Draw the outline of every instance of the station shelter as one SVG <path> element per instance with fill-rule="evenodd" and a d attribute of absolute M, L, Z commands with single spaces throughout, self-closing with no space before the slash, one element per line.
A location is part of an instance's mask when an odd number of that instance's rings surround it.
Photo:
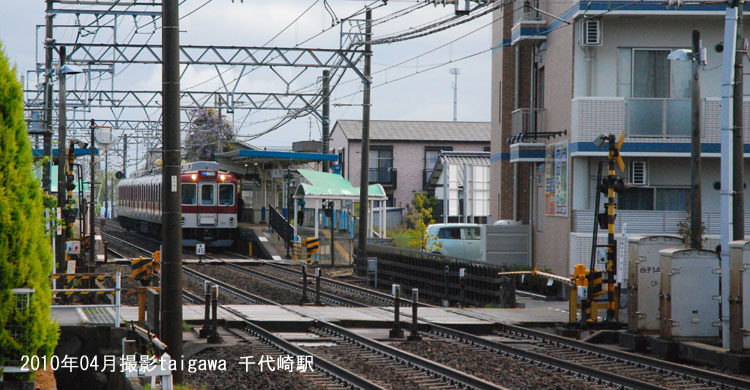
<path fill-rule="evenodd" d="M 318 239 L 320 226 L 330 226 L 329 218 L 333 217 L 335 227 L 341 230 L 348 230 L 350 235 L 354 235 L 355 204 L 360 202 L 360 188 L 352 186 L 351 182 L 345 179 L 341 175 L 306 169 L 297 169 L 300 181 L 294 194 L 294 234 L 296 238 L 299 225 L 314 227 L 314 237 Z M 385 210 L 388 198 L 382 185 L 378 184 L 368 185 L 368 238 L 386 238 Z M 376 233 L 373 228 L 374 210 L 379 210 L 378 217 L 380 218 L 379 225 L 383 228 Z M 300 219 L 300 210 L 308 217 Z"/>
<path fill-rule="evenodd" d="M 335 154 L 305 152 L 250 149 L 239 149 L 217 154 L 217 160 L 220 169 L 231 172 L 237 176 L 240 188 L 240 198 L 243 204 L 241 218 L 241 222 L 253 224 L 264 224 L 268 222 L 269 215 L 268 207 L 274 207 L 287 219 L 290 195 L 299 184 L 299 176 L 293 171 L 298 168 L 321 170 L 323 163 L 335 163 L 339 157 Z"/>

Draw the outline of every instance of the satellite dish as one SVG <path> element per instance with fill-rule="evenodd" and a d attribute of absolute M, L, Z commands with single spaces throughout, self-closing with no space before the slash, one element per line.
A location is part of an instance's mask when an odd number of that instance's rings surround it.
<path fill-rule="evenodd" d="M 121 179 L 125 178 L 125 176 L 123 172 L 121 171 L 117 171 L 115 174 L 116 179 L 120 180 Z"/>

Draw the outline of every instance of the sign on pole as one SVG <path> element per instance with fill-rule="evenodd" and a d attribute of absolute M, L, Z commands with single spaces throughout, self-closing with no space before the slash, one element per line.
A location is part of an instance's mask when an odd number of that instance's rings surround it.
<path fill-rule="evenodd" d="M 205 244 L 203 243 L 198 243 L 197 245 L 196 243 L 195 251 L 196 255 L 205 255 Z"/>

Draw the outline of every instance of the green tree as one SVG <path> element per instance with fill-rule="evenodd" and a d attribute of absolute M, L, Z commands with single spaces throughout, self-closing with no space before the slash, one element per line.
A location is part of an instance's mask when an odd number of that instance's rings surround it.
<path fill-rule="evenodd" d="M 427 233 L 427 226 L 434 223 L 433 211 L 430 205 L 429 196 L 425 193 L 417 192 L 412 202 L 414 209 L 412 213 L 408 217 L 409 222 L 413 228 L 406 232 L 410 238 L 408 243 L 409 247 L 431 252 L 439 251 L 443 245 L 437 241 L 437 236 Z"/>
<path fill-rule="evenodd" d="M 235 138 L 229 122 L 219 116 L 219 113 L 215 110 L 210 108 L 208 109 L 200 109 L 192 111 L 192 116 L 189 133 L 184 142 L 184 159 L 187 161 L 214 161 L 218 149 L 219 141 L 223 145 L 222 150 L 225 152 L 231 149 L 231 143 Z"/>
<path fill-rule="evenodd" d="M 42 195 L 40 182 L 33 174 L 33 157 L 24 119 L 22 87 L 16 76 L 16 68 L 12 67 L 0 44 L 0 366 L 19 365 L 22 355 L 51 355 L 58 340 L 58 326 L 50 318 L 51 293 L 48 275 L 52 265 L 52 255 L 50 241 L 45 232 Z M 34 289 L 27 306 L 23 304 L 11 290 L 18 288 Z M 24 380 L 34 377 L 32 372 L 18 378 Z"/>

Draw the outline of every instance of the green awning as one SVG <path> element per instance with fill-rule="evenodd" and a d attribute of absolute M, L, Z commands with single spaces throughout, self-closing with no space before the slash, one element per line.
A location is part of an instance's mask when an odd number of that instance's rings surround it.
<path fill-rule="evenodd" d="M 297 170 L 307 183 L 302 183 L 298 188 L 297 195 L 307 198 L 332 199 L 344 199 L 358 202 L 360 191 L 359 187 L 354 187 L 348 180 L 344 179 L 341 175 L 304 169 Z M 373 200 L 387 200 L 387 196 L 383 187 L 379 184 L 368 185 L 368 199 Z"/>
<path fill-rule="evenodd" d="M 58 178 L 58 168 L 55 164 L 51 167 L 50 180 L 51 180 L 50 187 L 50 192 L 57 192 Z M 89 189 L 88 178 L 84 178 L 83 191 L 88 193 Z M 40 166 L 35 172 L 40 181 L 41 186 L 42 170 Z M 78 181 L 77 176 L 75 181 L 76 187 L 73 191 L 77 191 Z"/>

